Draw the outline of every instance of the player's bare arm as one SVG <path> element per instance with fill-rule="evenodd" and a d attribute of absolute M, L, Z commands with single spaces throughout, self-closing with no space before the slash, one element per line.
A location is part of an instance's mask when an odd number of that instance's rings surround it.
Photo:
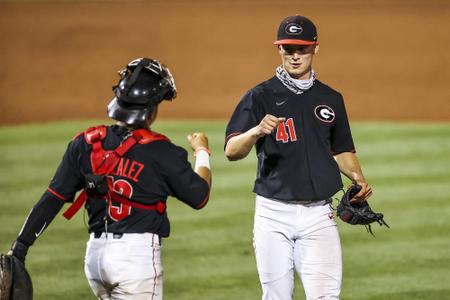
<path fill-rule="evenodd" d="M 277 127 L 279 123 L 285 121 L 285 117 L 278 117 L 268 114 L 261 120 L 261 121 L 258 125 L 250 129 L 244 133 L 233 137 L 228 141 L 225 150 L 225 154 L 229 161 L 233 161 L 242 159 L 246 157 L 259 138 L 272 133 Z"/>
<path fill-rule="evenodd" d="M 209 187 L 211 186 L 211 172 L 209 164 L 209 155 L 210 155 L 207 136 L 201 132 L 197 132 L 188 135 L 187 138 L 189 143 L 191 147 L 194 151 L 196 157 L 196 161 L 194 171 L 207 182 Z"/>
<path fill-rule="evenodd" d="M 355 201 L 363 201 L 368 199 L 373 193 L 372 188 L 368 184 L 362 172 L 359 162 L 355 153 L 351 152 L 343 152 L 334 156 L 337 163 L 341 172 L 347 177 L 351 180 L 355 182 L 362 187 L 360 192 L 355 196 Z"/>

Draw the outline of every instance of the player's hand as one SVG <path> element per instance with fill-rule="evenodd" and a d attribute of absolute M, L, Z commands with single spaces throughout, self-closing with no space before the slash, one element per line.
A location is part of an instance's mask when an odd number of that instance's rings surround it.
<path fill-rule="evenodd" d="M 350 202 L 355 203 L 366 201 L 372 194 L 373 193 L 372 189 L 368 184 L 367 182 L 363 181 L 358 181 L 357 179 L 356 183 L 360 186 L 361 186 L 361 189 Z"/>
<path fill-rule="evenodd" d="M 195 151 L 197 148 L 202 147 L 209 149 L 208 143 L 208 139 L 204 132 L 197 132 L 195 133 L 189 134 L 187 137 L 189 143 L 192 149 Z"/>
<path fill-rule="evenodd" d="M 256 126 L 256 135 L 259 137 L 270 134 L 274 131 L 274 129 L 278 127 L 279 122 L 284 122 L 286 119 L 283 117 L 276 117 L 272 115 L 268 114 L 261 120 L 261 121 L 259 125 Z"/>

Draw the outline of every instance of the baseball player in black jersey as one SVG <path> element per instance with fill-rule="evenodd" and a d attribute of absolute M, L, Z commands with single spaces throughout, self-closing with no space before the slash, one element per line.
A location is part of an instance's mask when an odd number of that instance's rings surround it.
<path fill-rule="evenodd" d="M 167 196 L 173 196 L 195 209 L 202 209 L 208 202 L 211 180 L 207 137 L 202 133 L 189 134 L 188 140 L 196 156 L 194 171 L 186 158 L 188 153 L 182 148 L 175 145 L 164 135 L 151 131 L 150 126 L 156 118 L 159 103 L 163 100 L 172 100 L 176 95 L 175 83 L 167 67 L 153 59 L 142 58 L 131 61 L 121 73 L 118 85 L 113 87 L 115 96 L 108 107 L 108 115 L 118 123 L 111 126 L 96 126 L 76 135 L 70 143 L 48 188 L 28 216 L 10 252 L 23 262 L 29 248 L 48 226 L 66 202 L 74 202 L 63 215 L 69 219 L 84 205 L 88 213 L 89 237 L 85 260 L 85 272 L 91 288 L 98 299 L 163 299 L 163 270 L 160 258 L 161 238 L 169 236 L 170 226 L 166 211 Z M 75 193 L 83 190 L 74 201 Z"/>
<path fill-rule="evenodd" d="M 263 292 L 262 299 L 279 300 L 293 299 L 294 269 L 301 278 L 307 299 L 338 299 L 341 287 L 342 265 L 340 239 L 330 204 L 332 196 L 342 188 L 340 172 L 363 187 L 356 196 L 355 201 L 365 201 L 373 192 L 364 178 L 356 156 L 342 95 L 316 79 L 316 74 L 312 68 L 312 59 L 319 49 L 315 25 L 308 19 L 302 16 L 292 16 L 281 21 L 276 42 L 282 63 L 276 70 L 276 75 L 248 91 L 237 106 L 226 128 L 225 154 L 230 161 L 245 158 L 255 144 L 258 161 L 258 171 L 253 191 L 257 194 L 254 225 L 254 246 L 258 272 Z"/>

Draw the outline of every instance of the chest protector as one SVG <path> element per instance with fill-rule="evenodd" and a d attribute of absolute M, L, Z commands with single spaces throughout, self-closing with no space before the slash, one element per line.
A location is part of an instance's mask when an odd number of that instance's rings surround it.
<path fill-rule="evenodd" d="M 96 196 L 100 196 L 108 201 L 113 201 L 136 208 L 148 210 L 155 210 L 160 214 L 165 213 L 166 207 L 165 202 L 160 201 L 152 205 L 137 203 L 113 190 L 112 181 L 106 180 L 106 176 L 112 172 L 126 152 L 130 150 L 135 144 L 147 144 L 156 141 L 163 140 L 168 141 L 169 139 L 163 135 L 144 129 L 133 130 L 125 140 L 114 150 L 104 150 L 102 142 L 106 137 L 107 131 L 107 126 L 103 126 L 91 127 L 84 132 L 84 136 L 86 143 L 92 145 L 92 150 L 90 154 L 90 161 L 93 174 L 86 174 L 86 187 L 79 195 L 70 207 L 65 211 L 63 215 L 66 219 L 70 220 L 86 202 L 90 191 L 95 189 L 97 193 Z"/>

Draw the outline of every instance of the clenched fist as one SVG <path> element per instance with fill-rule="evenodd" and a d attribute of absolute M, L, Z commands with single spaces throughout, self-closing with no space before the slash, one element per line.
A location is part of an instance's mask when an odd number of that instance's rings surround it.
<path fill-rule="evenodd" d="M 209 148 L 208 145 L 208 139 L 204 132 L 197 132 L 195 133 L 189 134 L 187 137 L 189 143 L 191 147 L 194 151 L 198 148 L 200 147 Z"/>
<path fill-rule="evenodd" d="M 272 115 L 268 114 L 261 120 L 261 121 L 259 125 L 256 126 L 256 134 L 259 138 L 265 135 L 271 134 L 275 128 L 277 128 L 279 123 L 285 121 L 285 117 L 276 117 Z"/>

